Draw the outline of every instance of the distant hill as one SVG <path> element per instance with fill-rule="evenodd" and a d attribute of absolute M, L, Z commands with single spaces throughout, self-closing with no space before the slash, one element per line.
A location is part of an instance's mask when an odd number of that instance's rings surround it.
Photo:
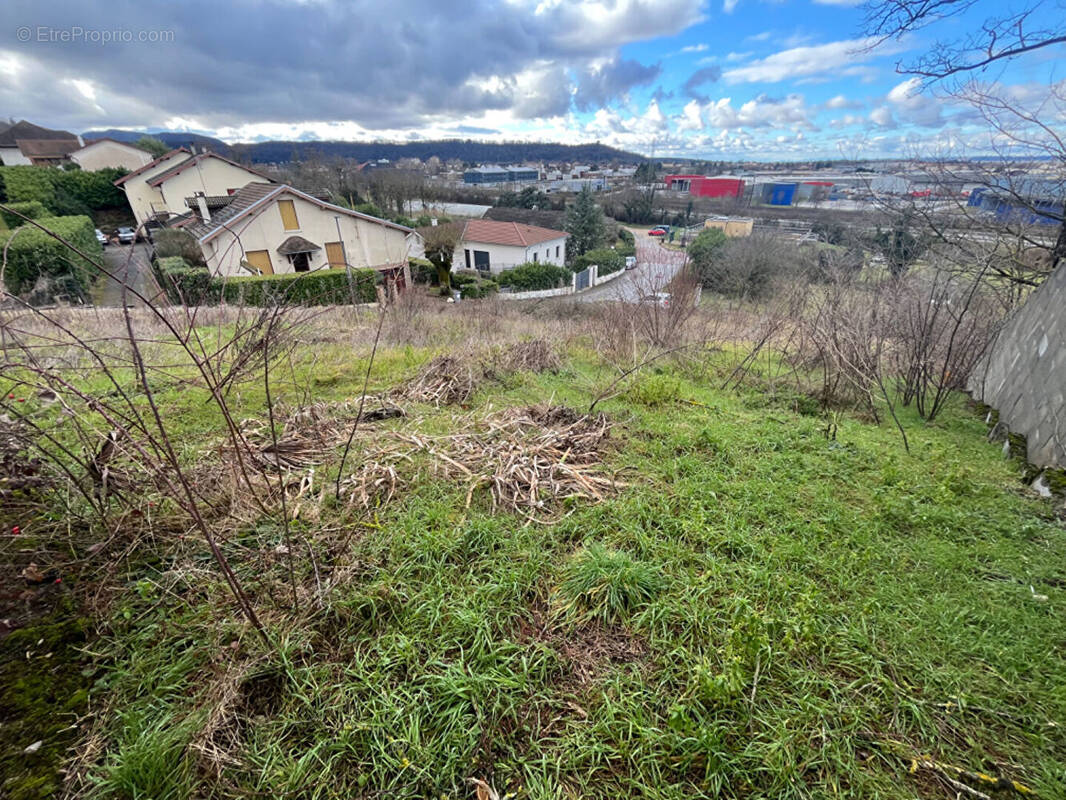
<path fill-rule="evenodd" d="M 643 156 L 600 144 L 565 145 L 553 143 L 519 142 L 490 143 L 468 139 L 431 140 L 403 143 L 327 141 L 270 141 L 229 145 L 212 137 L 182 132 L 144 132 L 111 129 L 84 132 L 84 139 L 107 138 L 132 142 L 144 135 L 154 136 L 172 147 L 193 145 L 254 163 L 282 163 L 313 158 L 338 158 L 368 161 L 383 159 L 394 161 L 409 157 L 425 160 L 435 155 L 442 160 L 457 159 L 470 163 L 495 163 L 504 164 L 528 161 L 587 163 L 601 164 L 607 162 L 637 164 L 644 160 Z"/>
<path fill-rule="evenodd" d="M 643 156 L 600 144 L 565 145 L 556 143 L 514 142 L 496 143 L 457 139 L 453 140 L 432 140 L 401 143 L 373 142 L 307 141 L 293 142 L 273 141 L 250 144 L 236 144 L 231 147 L 233 153 L 257 163 L 305 160 L 312 157 L 353 159 L 359 161 L 386 159 L 393 161 L 408 157 L 423 160 L 436 156 L 442 160 L 457 159 L 471 164 L 496 163 L 504 164 L 531 161 L 590 163 L 618 162 L 628 164 L 637 164 L 644 160 Z"/>
<path fill-rule="evenodd" d="M 185 132 L 157 132 L 131 131 L 115 129 L 88 131 L 82 134 L 84 140 L 107 138 L 131 143 L 146 135 L 159 139 L 172 148 L 194 146 L 198 149 L 206 149 L 224 155 L 230 154 L 231 150 L 230 146 L 221 140 L 203 135 Z"/>

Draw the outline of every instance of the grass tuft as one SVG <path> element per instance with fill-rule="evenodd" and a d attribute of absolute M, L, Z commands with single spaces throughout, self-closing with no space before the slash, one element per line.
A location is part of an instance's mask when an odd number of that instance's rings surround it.
<path fill-rule="evenodd" d="M 560 588 L 567 601 L 568 607 L 587 617 L 598 618 L 606 622 L 620 622 L 652 599 L 661 585 L 662 577 L 656 569 L 624 552 L 610 549 L 598 543 L 593 543 L 575 554 L 566 566 Z"/>

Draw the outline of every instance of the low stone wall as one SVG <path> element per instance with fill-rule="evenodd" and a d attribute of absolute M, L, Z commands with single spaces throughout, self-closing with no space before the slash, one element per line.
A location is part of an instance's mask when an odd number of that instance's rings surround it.
<path fill-rule="evenodd" d="M 1038 467 L 1066 468 L 1066 269 L 1060 266 L 1048 278 L 1010 318 L 989 353 L 970 378 L 968 387 L 973 397 L 998 411 L 1000 423 L 1010 431 L 1026 438 L 1027 460 Z"/>

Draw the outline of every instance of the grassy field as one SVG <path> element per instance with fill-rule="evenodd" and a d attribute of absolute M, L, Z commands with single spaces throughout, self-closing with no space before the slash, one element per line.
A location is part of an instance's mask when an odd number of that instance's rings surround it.
<path fill-rule="evenodd" d="M 1036 500 L 1019 481 L 1020 466 L 987 441 L 984 421 L 961 397 L 932 425 L 903 410 L 910 453 L 893 427 L 846 414 L 823 417 L 805 397 L 756 383 L 733 392 L 718 388 L 733 363 L 723 351 L 694 349 L 645 367 L 596 406 L 609 430 L 588 461 L 588 472 L 614 484 L 602 497 L 551 498 L 524 513 L 492 508 L 490 487 L 457 474 L 429 450 L 396 461 L 397 491 L 388 503 L 382 491 L 366 505 L 332 501 L 337 448 L 317 463 L 311 488 L 290 502 L 291 551 L 278 516 L 249 513 L 222 531 L 223 546 L 269 631 L 268 648 L 239 616 L 202 541 L 169 502 L 148 492 L 125 521 L 136 535 L 93 550 L 108 579 L 65 591 L 93 599 L 95 633 L 78 650 L 86 697 L 64 761 L 68 792 L 99 798 L 279 797 L 306 798 L 490 797 L 470 780 L 486 781 L 503 798 L 952 798 L 954 779 L 987 794 L 1066 794 L 1066 533 L 1051 501 Z M 383 459 L 388 441 L 430 436 L 441 453 L 455 434 L 484 431 L 512 409 L 566 406 L 582 415 L 618 374 L 585 336 L 530 325 L 530 332 L 553 339 L 562 363 L 556 371 L 488 371 L 468 400 L 440 407 L 401 398 L 406 417 L 367 424 L 357 436 L 346 474 Z M 275 399 L 290 407 L 348 401 L 361 395 L 368 350 L 367 322 L 358 337 L 299 343 L 291 378 Z M 222 426 L 198 392 L 179 384 L 157 395 L 188 463 L 210 461 L 223 447 Z M 383 393 L 409 382 L 443 346 L 416 336 L 383 344 L 370 375 L 370 392 Z M 483 321 L 480 333 L 447 317 L 457 339 L 492 342 L 457 354 L 471 363 L 525 334 L 522 321 Z M 22 740 L 4 739 L 7 796 L 46 797 Z M 243 417 L 263 418 L 262 387 L 243 385 L 236 400 Z M 24 547 L 58 523 L 22 519 Z M 50 674 L 41 648 L 26 656 L 26 670 Z M 294 553 L 299 610 L 292 609 L 287 556 Z"/>

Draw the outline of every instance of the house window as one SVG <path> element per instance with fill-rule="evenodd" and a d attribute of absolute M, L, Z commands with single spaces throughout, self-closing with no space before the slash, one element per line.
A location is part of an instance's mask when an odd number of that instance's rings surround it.
<path fill-rule="evenodd" d="M 259 250 L 257 251 L 247 251 L 245 254 L 245 259 L 247 263 L 264 275 L 272 274 L 274 272 L 268 250 Z"/>
<path fill-rule="evenodd" d="M 474 250 L 473 252 L 474 264 L 476 270 L 483 271 L 490 271 L 490 255 L 488 251 L 480 251 Z"/>
<path fill-rule="evenodd" d="M 339 241 L 336 242 L 329 242 L 325 243 L 326 254 L 329 268 L 345 268 L 345 260 L 343 243 Z"/>
<path fill-rule="evenodd" d="M 289 257 L 294 269 L 294 272 L 308 272 L 310 268 L 310 255 L 307 251 L 293 254 Z"/>
<path fill-rule="evenodd" d="M 538 256 L 537 252 L 534 251 L 532 259 L 534 263 L 538 263 Z"/>
<path fill-rule="evenodd" d="M 284 229 L 288 231 L 300 229 L 293 200 L 278 200 L 278 207 L 280 211 Z"/>
<path fill-rule="evenodd" d="M 550 259 L 550 250 L 546 249 L 545 254 L 545 258 L 546 260 Z"/>
<path fill-rule="evenodd" d="M 558 258 L 560 257 L 560 246 L 557 245 L 555 249 L 555 257 Z"/>
<path fill-rule="evenodd" d="M 468 270 L 472 269 L 471 258 L 471 252 L 468 248 L 464 250 L 465 256 L 465 265 Z"/>

